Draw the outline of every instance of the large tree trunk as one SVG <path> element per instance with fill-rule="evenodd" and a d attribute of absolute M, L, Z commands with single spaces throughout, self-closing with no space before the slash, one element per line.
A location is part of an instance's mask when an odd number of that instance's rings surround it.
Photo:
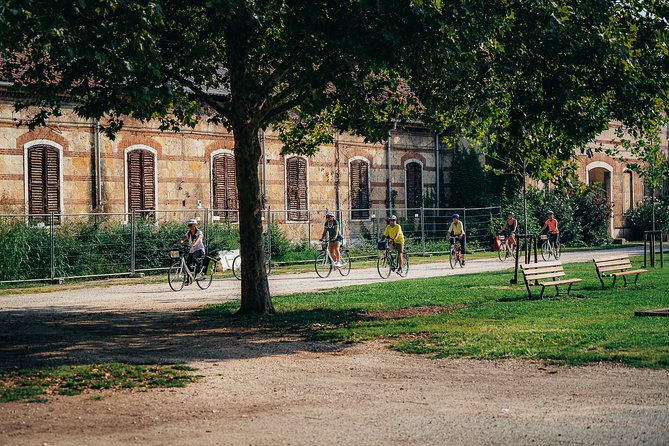
<path fill-rule="evenodd" d="M 233 132 L 235 144 L 236 173 L 239 198 L 239 219 L 241 264 L 242 268 L 241 295 L 241 307 L 238 313 L 245 314 L 271 314 L 275 312 L 270 295 L 266 271 L 264 265 L 264 253 L 262 239 L 262 212 L 258 171 L 258 165 L 261 154 L 260 144 L 258 138 L 258 125 L 245 125 L 234 126 Z"/>

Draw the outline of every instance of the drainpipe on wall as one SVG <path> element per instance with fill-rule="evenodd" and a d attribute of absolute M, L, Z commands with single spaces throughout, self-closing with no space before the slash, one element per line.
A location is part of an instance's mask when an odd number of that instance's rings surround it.
<path fill-rule="evenodd" d="M 265 208 L 266 200 L 266 166 L 267 162 L 266 153 L 266 140 L 265 131 L 264 128 L 261 132 L 262 149 L 263 159 L 262 174 L 263 172 L 263 192 L 262 196 L 261 203 L 263 209 Z"/>
<path fill-rule="evenodd" d="M 96 209 L 99 213 L 103 211 L 102 194 L 102 188 L 101 165 L 101 148 L 100 127 L 100 123 L 97 118 L 95 121 L 95 136 L 94 143 L 95 147 L 96 169 Z"/>
<path fill-rule="evenodd" d="M 336 209 L 336 213 L 341 221 L 342 217 L 340 214 L 340 193 L 339 189 L 340 185 L 340 156 L 338 140 L 338 135 L 336 135 L 334 144 L 335 152 L 335 191 Z"/>
<path fill-rule="evenodd" d="M 391 145 L 392 137 L 391 132 L 396 129 L 397 122 L 393 122 L 393 128 L 388 131 L 387 152 L 387 203 L 388 213 L 392 214 L 393 210 L 392 197 L 392 182 L 391 159 Z"/>
<path fill-rule="evenodd" d="M 440 192 L 440 185 L 441 187 L 440 180 L 440 132 L 435 132 L 435 171 L 436 199 L 436 207 L 439 208 L 441 207 Z"/>

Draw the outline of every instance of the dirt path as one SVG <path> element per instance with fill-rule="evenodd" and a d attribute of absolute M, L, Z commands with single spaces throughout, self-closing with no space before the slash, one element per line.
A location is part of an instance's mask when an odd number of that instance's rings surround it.
<path fill-rule="evenodd" d="M 165 284 L 119 286 L 0 297 L 0 358 L 2 367 L 18 367 L 122 361 L 154 363 L 183 362 L 197 367 L 202 380 L 183 389 L 151 390 L 147 392 L 102 392 L 103 400 L 91 399 L 99 392 L 71 397 L 52 396 L 47 403 L 0 403 L 0 445 L 178 444 L 231 445 L 317 444 L 468 444 L 634 444 L 669 445 L 669 370 L 643 370 L 607 365 L 566 368 L 524 361 L 439 360 L 389 351 L 381 341 L 352 346 L 304 341 L 301 334 L 231 325 L 229 321 L 193 316 L 192 310 L 205 303 L 238 298 L 238 282 L 229 280 L 216 283 L 212 291 L 169 292 Z M 319 281 L 314 274 L 273 276 L 270 283 L 275 294 L 378 281 L 375 270 L 355 270 L 347 280 L 337 277 Z M 411 272 L 411 278 L 454 273 L 443 264 L 418 265 Z M 469 262 L 462 273 L 506 268 L 499 261 L 483 260 Z M 564 262 L 592 259 L 592 253 L 565 253 Z"/>

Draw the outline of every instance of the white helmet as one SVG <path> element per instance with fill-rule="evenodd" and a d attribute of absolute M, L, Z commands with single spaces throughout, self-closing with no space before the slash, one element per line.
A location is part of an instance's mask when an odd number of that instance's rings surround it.
<path fill-rule="evenodd" d="M 193 219 L 189 219 L 187 222 L 187 225 L 197 225 L 197 220 Z"/>

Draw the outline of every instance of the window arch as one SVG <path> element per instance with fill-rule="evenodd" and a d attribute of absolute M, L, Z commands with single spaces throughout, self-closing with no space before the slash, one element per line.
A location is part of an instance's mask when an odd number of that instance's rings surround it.
<path fill-rule="evenodd" d="M 369 161 L 363 158 L 353 158 L 349 164 L 350 192 L 351 214 L 351 219 L 369 219 L 369 210 L 370 204 L 369 195 L 370 191 L 369 182 Z"/>
<path fill-rule="evenodd" d="M 295 221 L 302 221 L 308 219 L 308 191 L 307 168 L 307 161 L 304 157 L 294 156 L 286 159 L 286 201 L 288 213 L 288 220 Z"/>
<path fill-rule="evenodd" d="M 133 146 L 125 150 L 126 166 L 126 204 L 128 212 L 137 211 L 155 211 L 157 207 L 157 198 L 156 151 L 146 146 Z M 146 216 L 152 215 L 152 212 L 145 212 Z"/>
<path fill-rule="evenodd" d="M 423 181 L 422 174 L 423 166 L 418 160 L 408 160 L 405 164 L 405 181 L 406 203 L 406 209 L 417 209 L 423 207 Z"/>
<path fill-rule="evenodd" d="M 29 214 L 48 214 L 53 213 L 58 214 L 62 213 L 62 147 L 54 142 L 43 140 L 38 140 L 25 144 L 24 149 L 24 158 L 26 177 L 26 209 Z M 54 218 L 55 222 L 60 220 L 59 216 Z M 49 217 L 41 218 L 48 221 Z"/>
<path fill-rule="evenodd" d="M 235 222 L 238 221 L 238 196 L 236 174 L 235 158 L 233 153 L 226 151 L 219 151 L 212 154 L 212 204 L 214 211 L 214 215 L 221 216 L 226 220 Z"/>

